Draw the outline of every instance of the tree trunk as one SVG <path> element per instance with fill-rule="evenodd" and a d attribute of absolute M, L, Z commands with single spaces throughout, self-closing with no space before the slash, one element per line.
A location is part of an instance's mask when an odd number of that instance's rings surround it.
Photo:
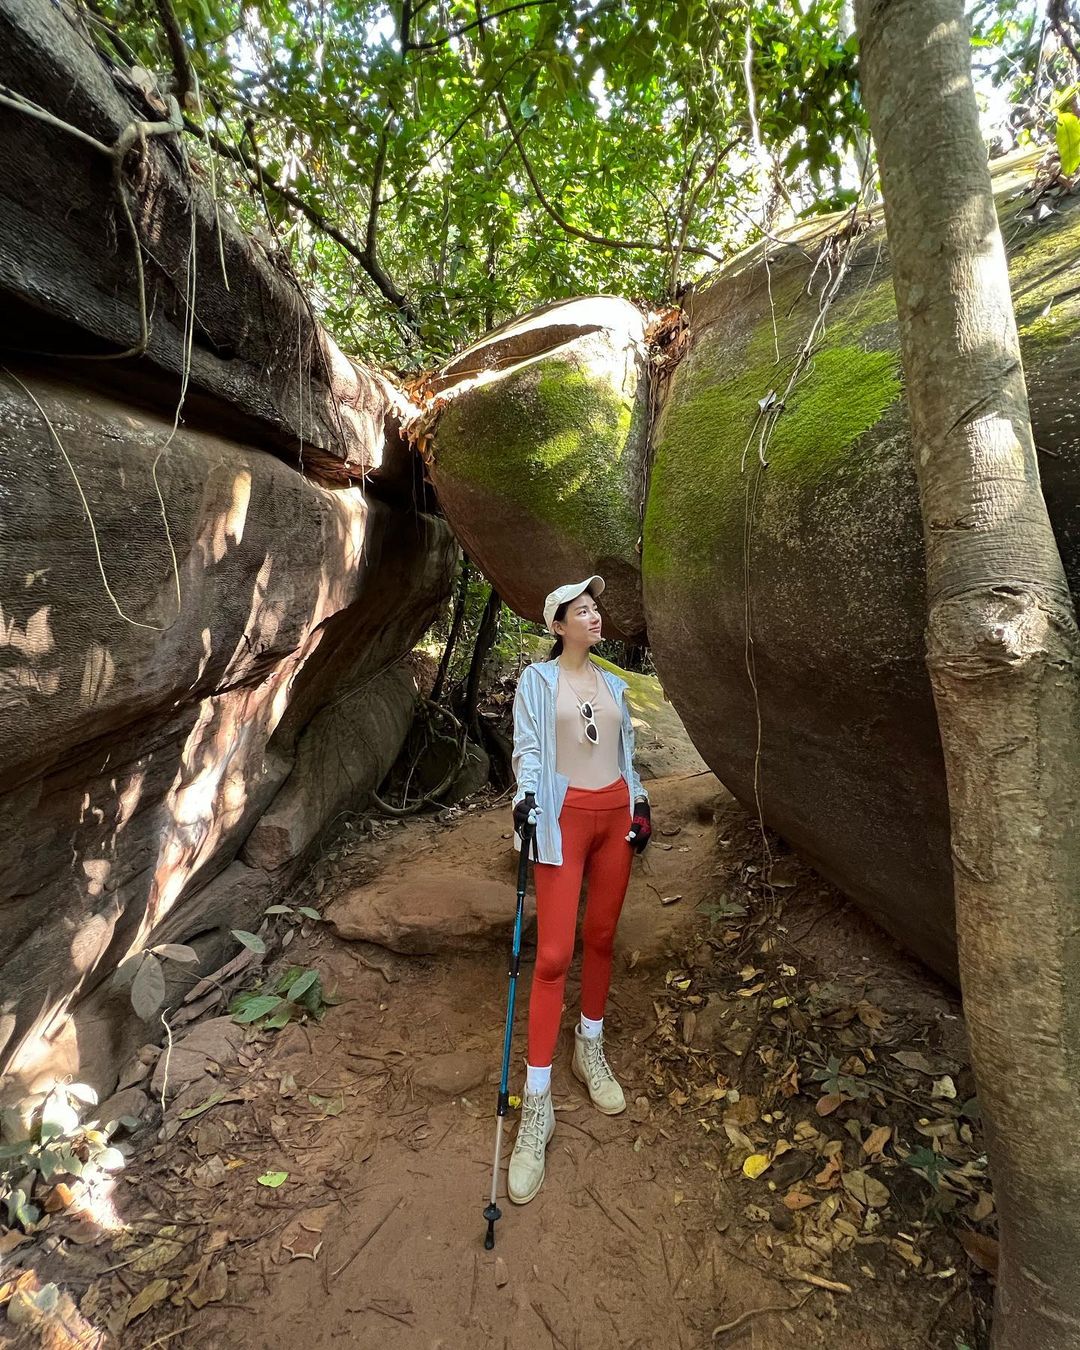
<path fill-rule="evenodd" d="M 498 630 L 498 619 L 502 606 L 501 596 L 492 586 L 480 621 L 464 692 L 461 713 L 461 717 L 474 741 L 481 742 L 481 731 L 477 706 L 478 702 L 481 676 L 484 664 L 494 644 Z"/>
<path fill-rule="evenodd" d="M 439 700 L 448 674 L 450 664 L 465 614 L 470 569 L 468 556 L 462 556 L 459 586 L 455 600 L 454 609 L 448 634 L 436 676 L 429 697 L 436 704 Z"/>
<path fill-rule="evenodd" d="M 948 778 L 960 966 L 969 1038 L 987 1135 L 1002 1240 L 994 1341 L 998 1350 L 1074 1350 L 1080 1343 L 1080 972 L 1078 781 L 1080 766 L 1080 653 L 1074 609 L 1042 497 L 1005 260 L 971 81 L 969 35 L 960 0 L 856 0 L 864 94 L 879 155 L 924 527 L 928 599 L 928 659 Z"/>

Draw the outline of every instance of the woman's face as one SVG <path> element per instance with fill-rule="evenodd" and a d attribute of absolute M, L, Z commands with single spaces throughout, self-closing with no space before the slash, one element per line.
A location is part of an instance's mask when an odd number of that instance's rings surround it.
<path fill-rule="evenodd" d="M 565 644 L 590 648 L 601 641 L 602 633 L 602 621 L 596 602 L 590 593 L 586 592 L 568 604 L 565 617 L 562 621 L 555 621 L 554 627 L 557 634 L 563 638 Z"/>

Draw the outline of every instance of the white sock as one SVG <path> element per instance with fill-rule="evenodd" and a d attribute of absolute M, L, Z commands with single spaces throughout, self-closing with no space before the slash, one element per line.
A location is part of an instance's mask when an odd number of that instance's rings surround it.
<path fill-rule="evenodd" d="M 587 1039 L 596 1039 L 601 1036 L 603 1028 L 603 1018 L 597 1019 L 590 1019 L 581 1013 L 580 1022 L 580 1030 L 583 1037 Z"/>
<path fill-rule="evenodd" d="M 527 1074 L 526 1089 L 528 1093 L 533 1094 L 547 1091 L 550 1087 L 552 1066 L 539 1067 L 527 1064 Z"/>

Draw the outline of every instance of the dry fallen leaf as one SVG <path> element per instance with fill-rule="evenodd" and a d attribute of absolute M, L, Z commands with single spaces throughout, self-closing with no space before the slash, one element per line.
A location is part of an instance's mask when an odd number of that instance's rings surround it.
<path fill-rule="evenodd" d="M 867 1157 L 874 1159 L 881 1155 L 893 1132 L 891 1126 L 878 1126 L 873 1129 L 862 1144 L 862 1151 Z"/>
<path fill-rule="evenodd" d="M 871 1208 L 881 1208 L 887 1205 L 892 1195 L 884 1184 L 865 1171 L 856 1169 L 844 1173 L 841 1179 L 845 1191 L 862 1204 Z"/>
<path fill-rule="evenodd" d="M 226 1296 L 228 1285 L 228 1272 L 226 1264 L 221 1260 L 209 1264 L 197 1285 L 188 1295 L 188 1299 L 195 1308 L 200 1309 L 212 1302 L 219 1302 Z"/>
<path fill-rule="evenodd" d="M 156 1271 L 178 1258 L 189 1243 L 176 1236 L 178 1230 L 175 1225 L 169 1225 L 160 1229 L 155 1240 L 130 1263 L 133 1273 L 148 1274 Z"/>
<path fill-rule="evenodd" d="M 922 1073 L 932 1077 L 936 1071 L 927 1059 L 921 1053 L 914 1051 L 902 1051 L 893 1053 L 891 1057 L 905 1067 Z"/>
<path fill-rule="evenodd" d="M 124 1326 L 128 1325 L 144 1314 L 167 1296 L 169 1288 L 169 1281 L 164 1278 L 159 1278 L 146 1286 L 129 1303 L 124 1316 Z"/>
<path fill-rule="evenodd" d="M 999 1245 L 997 1240 L 986 1235 L 970 1231 L 962 1231 L 959 1235 L 960 1242 L 973 1262 L 992 1276 L 997 1277 L 999 1262 Z"/>
<path fill-rule="evenodd" d="M 508 1269 L 504 1260 L 501 1256 L 497 1256 L 494 1265 L 494 1277 L 496 1286 L 501 1288 L 507 1284 L 509 1279 Z"/>
<path fill-rule="evenodd" d="M 296 1216 L 286 1227 L 281 1237 L 280 1246 L 293 1259 L 305 1259 L 316 1260 L 323 1244 L 323 1231 L 334 1209 L 333 1205 L 318 1207 L 304 1211 Z"/>
<path fill-rule="evenodd" d="M 816 1200 L 814 1196 L 796 1187 L 787 1193 L 783 1199 L 783 1204 L 790 1210 L 797 1211 L 816 1204 Z"/>
<path fill-rule="evenodd" d="M 842 1094 L 828 1094 L 821 1097 L 816 1104 L 816 1111 L 818 1115 L 823 1117 L 831 1114 L 841 1105 L 844 1100 Z"/>
<path fill-rule="evenodd" d="M 767 1154 L 757 1153 L 751 1153 L 744 1161 L 742 1165 L 743 1175 L 752 1180 L 762 1175 L 771 1166 L 771 1160 Z"/>

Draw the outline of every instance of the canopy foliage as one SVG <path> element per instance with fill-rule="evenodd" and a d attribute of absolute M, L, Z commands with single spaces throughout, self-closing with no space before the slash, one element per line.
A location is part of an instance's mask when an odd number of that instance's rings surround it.
<path fill-rule="evenodd" d="M 653 302 L 675 297 L 686 283 L 771 227 L 779 212 L 821 211 L 854 201 L 864 150 L 864 120 L 855 81 L 856 53 L 844 0 L 486 0 L 325 0 L 93 0 L 92 28 L 102 44 L 143 66 L 184 101 L 195 159 L 220 195 L 268 247 L 285 252 L 332 332 L 355 353 L 405 370 L 430 365 L 502 320 L 543 301 L 581 293 L 612 292 Z M 1000 67 L 992 78 L 1019 87 L 1036 68 L 1034 9 L 1018 0 L 984 0 L 975 11 L 979 39 Z"/>

